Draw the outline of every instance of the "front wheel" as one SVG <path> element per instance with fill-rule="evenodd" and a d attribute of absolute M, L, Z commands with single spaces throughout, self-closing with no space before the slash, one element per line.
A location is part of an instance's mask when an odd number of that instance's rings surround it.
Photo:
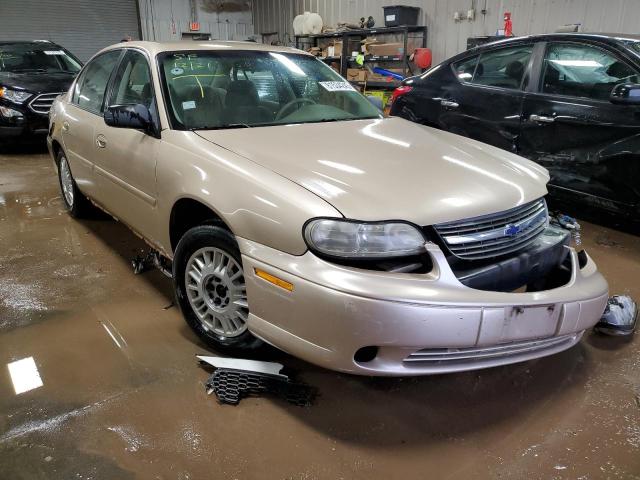
<path fill-rule="evenodd" d="M 248 332 L 247 326 L 249 311 L 244 274 L 239 248 L 233 236 L 228 230 L 216 225 L 202 225 L 193 228 L 186 232 L 177 245 L 173 265 L 173 279 L 177 300 L 186 321 L 198 336 L 209 345 L 217 350 L 227 353 L 246 353 L 260 348 L 264 343 Z"/>

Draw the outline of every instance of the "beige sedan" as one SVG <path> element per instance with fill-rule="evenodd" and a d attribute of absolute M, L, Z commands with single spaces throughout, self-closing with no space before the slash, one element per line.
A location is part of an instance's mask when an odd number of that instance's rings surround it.
<path fill-rule="evenodd" d="M 537 358 L 570 348 L 599 318 L 607 301 L 608 285 L 588 255 L 571 247 L 569 233 L 550 224 L 545 200 L 548 171 L 532 162 L 478 142 L 395 118 L 385 118 L 364 96 L 318 59 L 294 49 L 233 42 L 129 43 L 108 47 L 87 63 L 68 93 L 58 98 L 50 114 L 49 148 L 57 167 L 65 205 L 73 216 L 87 215 L 96 205 L 130 227 L 158 253 L 157 263 L 172 275 L 178 303 L 190 327 L 216 351 L 241 356 L 268 343 L 318 365 L 346 372 L 371 375 L 415 375 L 469 370 Z"/>

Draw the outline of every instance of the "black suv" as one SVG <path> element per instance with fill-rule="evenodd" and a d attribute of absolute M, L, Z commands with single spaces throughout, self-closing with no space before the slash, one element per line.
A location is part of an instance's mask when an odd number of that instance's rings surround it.
<path fill-rule="evenodd" d="M 17 42 L 0 42 L 0 144 L 15 143 L 28 139 L 37 134 L 46 134 L 48 126 L 48 112 L 55 98 L 60 94 L 67 91 L 83 64 L 69 52 L 60 46 L 48 41 Z"/>
<path fill-rule="evenodd" d="M 551 34 L 521 37 L 498 41 L 468 50 L 417 76 L 405 80 L 395 93 L 391 113 L 414 121 L 476 139 L 526 157 L 548 168 L 551 175 L 549 189 L 555 204 L 577 203 L 581 207 L 573 211 L 582 216 L 587 211 L 596 209 L 613 215 L 619 224 L 625 225 L 639 220 L 640 196 L 640 36 L 616 34 Z"/>

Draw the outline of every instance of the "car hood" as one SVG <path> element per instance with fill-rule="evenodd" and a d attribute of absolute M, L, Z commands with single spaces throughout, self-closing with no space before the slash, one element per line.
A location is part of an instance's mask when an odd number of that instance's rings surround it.
<path fill-rule="evenodd" d="M 534 163 L 504 151 L 470 139 L 417 124 L 398 118 L 379 119 L 222 130 L 197 131 L 198 135 L 220 146 L 245 157 L 287 178 L 323 198 L 348 218 L 367 220 L 403 219 L 421 225 L 435 224 L 503 211 L 546 195 L 547 171 Z"/>
<path fill-rule="evenodd" d="M 64 92 L 68 90 L 76 74 L 66 73 L 36 73 L 34 72 L 22 73 L 0 72 L 0 86 L 2 86 L 13 89 L 25 90 L 34 94 L 47 93 Z"/>

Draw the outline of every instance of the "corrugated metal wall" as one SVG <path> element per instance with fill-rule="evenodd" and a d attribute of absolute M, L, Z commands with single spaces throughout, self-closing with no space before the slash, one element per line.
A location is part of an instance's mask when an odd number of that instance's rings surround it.
<path fill-rule="evenodd" d="M 82 60 L 86 60 L 99 50 L 111 44 L 119 42 L 126 34 L 139 39 L 139 25 L 136 0 L 75 0 L 71 1 L 53 0 L 0 0 L 0 40 L 23 40 L 44 39 L 53 41 L 65 47 Z"/>
<path fill-rule="evenodd" d="M 382 6 L 398 4 L 422 7 L 422 22 L 429 27 L 428 46 L 433 50 L 434 61 L 438 62 L 465 49 L 468 36 L 490 35 L 503 26 L 503 12 L 511 11 L 514 33 L 518 35 L 552 32 L 560 25 L 580 22 L 583 31 L 634 33 L 639 32 L 638 21 L 640 14 L 640 0 L 422 0 L 253 0 L 255 32 L 278 31 L 282 41 L 289 43 L 292 39 L 292 21 L 294 16 L 305 11 L 318 12 L 326 24 L 335 25 L 338 21 L 355 22 L 362 16 L 373 15 L 377 26 L 384 26 Z M 464 12 L 473 7 L 476 11 L 476 20 L 454 22 L 454 11 Z M 480 14 L 483 9 L 487 11 L 486 15 Z"/>
<path fill-rule="evenodd" d="M 189 32 L 189 24 L 192 19 L 190 0 L 139 0 L 141 21 L 144 40 L 169 41 L 180 40 L 182 32 Z M 210 33 L 213 39 L 222 40 L 245 40 L 253 34 L 252 13 L 250 9 L 245 11 L 224 13 L 209 13 L 203 9 L 201 0 L 195 0 L 197 8 L 197 19 L 200 24 L 200 30 L 196 33 Z"/>

